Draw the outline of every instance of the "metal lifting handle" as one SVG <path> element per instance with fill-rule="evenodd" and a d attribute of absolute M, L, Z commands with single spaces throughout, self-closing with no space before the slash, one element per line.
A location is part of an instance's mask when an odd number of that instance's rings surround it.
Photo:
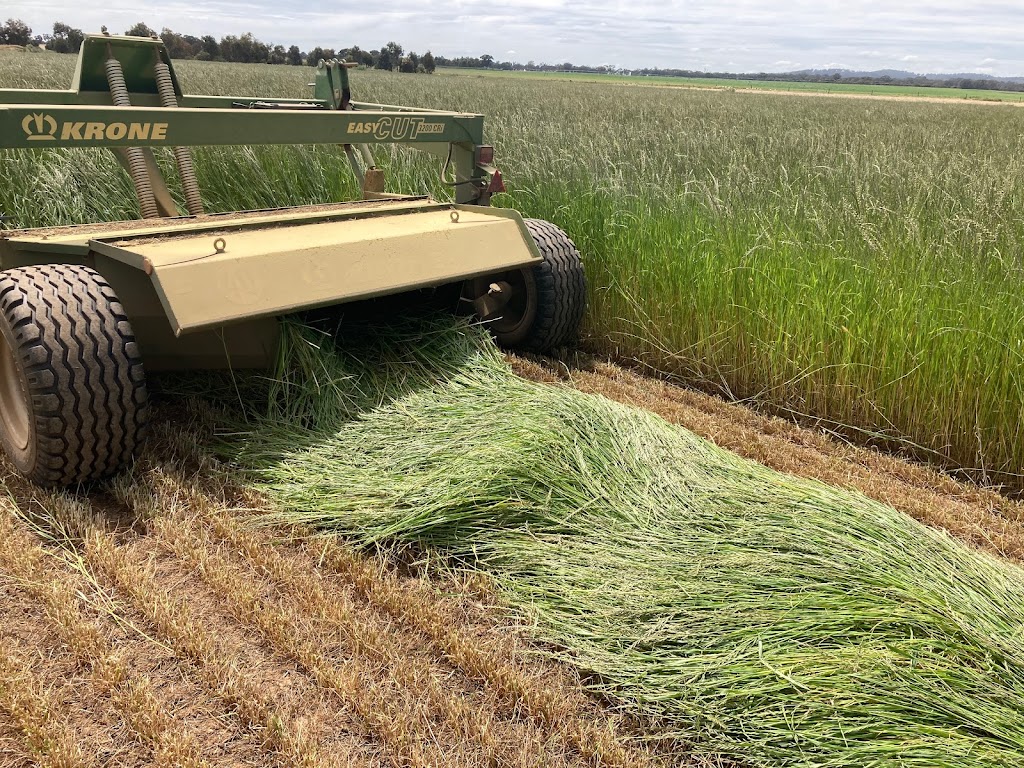
<path fill-rule="evenodd" d="M 135 146 L 125 150 L 129 174 L 133 182 L 139 202 L 143 218 L 157 218 L 159 214 L 143 150 Z M 109 51 L 104 67 L 114 107 L 130 107 L 131 103 L 120 62 Z"/>
<path fill-rule="evenodd" d="M 194 168 L 191 151 L 187 147 L 175 146 L 173 152 L 186 202 L 186 206 L 190 215 L 197 216 L 204 213 L 199 187 Z M 158 59 L 155 64 L 155 76 L 158 92 L 162 106 L 166 108 L 177 108 L 178 106 L 170 71 L 166 63 Z"/>

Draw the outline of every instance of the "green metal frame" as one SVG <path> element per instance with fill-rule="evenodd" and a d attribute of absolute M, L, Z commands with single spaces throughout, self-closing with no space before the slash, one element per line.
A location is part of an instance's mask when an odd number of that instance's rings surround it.
<path fill-rule="evenodd" d="M 351 146 L 379 143 L 404 143 L 447 159 L 453 176 L 455 202 L 464 204 L 489 205 L 496 168 L 477 161 L 483 140 L 482 115 L 352 102 L 346 63 L 335 61 L 317 63 L 313 99 L 189 96 L 182 94 L 163 43 L 158 39 L 90 34 L 81 49 L 71 90 L 0 89 L 0 149 L 36 149 L 62 147 L 108 147 L 116 150 L 131 147 L 288 144 L 343 144 L 359 179 L 363 174 Z M 111 56 L 121 63 L 132 106 L 113 106 L 103 65 Z M 161 107 L 153 69 L 158 60 L 170 66 L 178 107 Z M 368 150 L 360 150 L 366 168 L 374 168 Z"/>

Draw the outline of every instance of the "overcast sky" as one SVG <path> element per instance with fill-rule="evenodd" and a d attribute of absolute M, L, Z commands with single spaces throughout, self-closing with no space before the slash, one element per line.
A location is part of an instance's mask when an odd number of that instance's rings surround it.
<path fill-rule="evenodd" d="M 421 53 L 427 49 L 449 56 L 490 54 L 500 60 L 669 67 L 717 71 L 782 71 L 807 68 L 902 69 L 918 72 L 973 72 L 1024 76 L 1024 2 L 931 0 L 927 3 L 904 0 L 719 0 L 715 2 L 655 2 L 651 0 L 486 0 L 402 0 L 320 3 L 300 0 L 223 0 L 195 4 L 181 0 L 102 0 L 70 4 L 63 0 L 5 0 L 0 15 L 24 19 L 37 33 L 48 32 L 56 19 L 90 32 L 105 26 L 117 33 L 138 21 L 188 34 L 237 34 L 250 31 L 263 41 L 299 45 L 304 51 L 315 46 L 378 48 L 391 39 Z"/>

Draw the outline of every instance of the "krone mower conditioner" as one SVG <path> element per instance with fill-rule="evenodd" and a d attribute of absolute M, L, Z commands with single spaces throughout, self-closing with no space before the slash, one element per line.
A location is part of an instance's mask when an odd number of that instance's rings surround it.
<path fill-rule="evenodd" d="M 550 223 L 522 218 L 516 211 L 488 207 L 492 193 L 504 190 L 491 147 L 483 144 L 483 118 L 479 115 L 354 102 L 346 62 L 319 61 L 310 100 L 184 96 L 161 40 L 92 34 L 83 41 L 71 90 L 0 90 L 0 149 L 110 148 L 131 176 L 143 219 L 137 221 L 0 231 L 0 443 L 19 471 L 38 484 L 58 487 L 111 475 L 130 459 L 144 431 L 148 410 L 145 370 L 265 367 L 275 358 L 279 315 L 387 295 L 442 287 L 490 327 L 499 344 L 540 352 L 573 342 L 584 310 L 585 284 L 580 255 L 565 233 Z M 361 189 L 361 200 L 333 204 L 205 215 L 189 146 L 203 145 L 319 144 L 341 144 Z M 383 173 L 375 166 L 368 143 L 405 143 L 437 156 L 443 181 L 453 189 L 454 203 L 386 192 Z M 153 148 L 171 147 L 188 215 L 179 212 L 154 158 Z"/>

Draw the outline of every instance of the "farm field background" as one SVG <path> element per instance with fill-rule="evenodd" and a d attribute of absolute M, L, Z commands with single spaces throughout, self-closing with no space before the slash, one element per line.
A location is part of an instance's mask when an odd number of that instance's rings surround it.
<path fill-rule="evenodd" d="M 271 374 L 165 377 L 154 436 L 131 471 L 87 491 L 42 492 L 9 475 L 0 516 L 1 634 L 0 745 L 28 758 L 65 765 L 119 764 L 486 765 L 831 765 L 1012 766 L 1024 760 L 1024 613 L 1018 563 L 1024 551 L 1024 516 L 1018 503 L 931 472 L 572 354 L 554 362 L 503 357 L 481 331 L 447 317 L 327 334 L 288 323 L 280 367 Z M 957 381 L 951 393 L 935 386 L 942 370 L 915 341 L 919 322 L 944 318 L 952 351 L 970 323 L 1013 323 L 1015 194 L 999 154 L 1010 131 L 995 111 L 877 113 L 868 107 L 811 110 L 778 96 L 756 109 L 733 94 L 639 92 L 629 103 L 595 85 L 524 82 L 488 91 L 462 80 L 362 73 L 361 99 L 487 111 L 517 207 L 566 226 L 587 255 L 594 297 L 587 332 L 590 348 L 716 388 L 791 414 L 871 402 L 875 409 L 847 420 L 899 445 L 912 435 L 881 410 L 985 391 L 986 383 Z M 132 192 L 107 153 L 5 153 L 3 207 L 21 225 L 133 216 Z M 208 204 L 219 209 L 315 202 L 353 193 L 338 149 L 283 148 L 199 151 L 197 161 Z M 302 95 L 309 70 L 193 64 L 180 72 L 189 91 Z M 72 60 L 23 56 L 2 70 L 12 85 L 66 86 Z M 400 190 L 438 191 L 437 167 L 394 148 L 380 151 Z M 965 155 L 945 149 L 955 134 L 975 137 L 985 183 L 972 189 Z M 987 377 L 1004 372 L 1003 363 L 983 356 L 946 363 Z M 698 437 L 699 433 L 764 463 L 746 461 Z M 932 185 L 913 196 L 909 173 Z M 978 412 L 967 403 L 943 427 Z M 540 662 L 535 640 L 562 663 Z M 854 487 L 870 498 L 798 476 Z M 901 369 L 916 353 L 927 370 Z"/>
<path fill-rule="evenodd" d="M 1024 112 L 1005 106 L 800 98 L 678 89 L 610 88 L 551 79 L 402 76 L 362 70 L 353 73 L 356 99 L 483 112 L 511 193 L 500 201 L 532 216 L 550 219 L 566 229 L 586 256 L 591 292 L 586 341 L 591 348 L 778 413 L 821 420 L 828 428 L 969 471 L 977 477 L 1018 487 L 1024 460 L 1024 385 L 1020 377 L 1024 331 L 1021 209 Z M 135 216 L 132 191 L 112 158 L 96 151 L 10 154 L 3 158 L 7 183 L 0 191 L 0 208 L 19 226 Z M 338 199 L 354 192 L 339 149 L 275 147 L 248 150 L 204 149 L 197 153 L 200 182 L 211 210 L 254 208 Z M 306 69 L 183 62 L 178 73 L 190 92 L 270 96 L 306 96 L 311 73 Z M 74 57 L 6 53 L 0 61 L 0 86 L 65 88 L 70 81 Z M 394 190 L 442 193 L 436 163 L 399 147 L 376 152 Z"/>
<path fill-rule="evenodd" d="M 443 75 L 477 77 L 522 78 L 545 80 L 567 80 L 575 82 L 591 82 L 609 85 L 648 86 L 671 86 L 689 88 L 704 88 L 728 90 L 783 91 L 812 94 L 861 95 L 896 97 L 915 97 L 1015 103 L 1024 102 L 1024 94 L 1006 91 L 965 89 L 941 87 L 891 86 L 860 84 L 797 82 L 716 78 L 702 78 L 659 76 L 631 76 L 615 74 L 576 72 L 512 71 L 448 67 L 441 67 L 436 71 Z"/>

